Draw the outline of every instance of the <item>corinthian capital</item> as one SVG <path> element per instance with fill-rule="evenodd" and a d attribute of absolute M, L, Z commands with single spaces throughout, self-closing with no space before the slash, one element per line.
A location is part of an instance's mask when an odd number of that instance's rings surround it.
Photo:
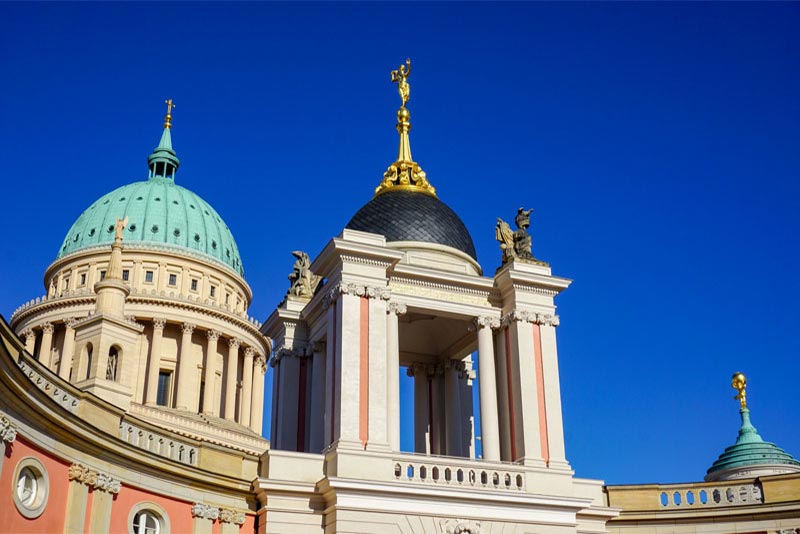
<path fill-rule="evenodd" d="M 407 308 L 406 304 L 402 303 L 394 302 L 390 302 L 387 306 L 387 313 L 392 313 L 396 315 L 403 315 L 407 313 Z"/>
<path fill-rule="evenodd" d="M 219 337 L 221 333 L 215 330 L 208 330 L 206 333 L 209 341 L 214 341 L 218 340 Z"/>
<path fill-rule="evenodd" d="M 11 443 L 15 440 L 17 432 L 16 428 L 6 416 L 0 416 L 0 441 Z"/>
<path fill-rule="evenodd" d="M 224 509 L 220 509 L 219 520 L 223 523 L 229 523 L 237 525 L 242 525 L 245 521 L 245 513 L 231 509 Z"/>
<path fill-rule="evenodd" d="M 486 327 L 488 327 L 492 329 L 496 329 L 500 327 L 501 323 L 500 319 L 496 317 L 484 316 L 480 316 L 473 319 L 474 324 L 476 329 L 480 329 Z"/>
<path fill-rule="evenodd" d="M 46 322 L 41 325 L 43 333 L 52 334 L 54 330 L 52 323 L 48 322 Z"/>
<path fill-rule="evenodd" d="M 182 332 L 185 334 L 192 334 L 193 330 L 196 328 L 196 325 L 189 323 L 183 323 L 181 329 L 182 327 Z"/>
<path fill-rule="evenodd" d="M 207 519 L 213 521 L 219 517 L 220 513 L 220 509 L 212 506 L 201 503 L 196 503 L 192 506 L 191 511 L 192 517 L 198 517 L 203 519 Z"/>
<path fill-rule="evenodd" d="M 166 323 L 166 319 L 162 318 L 154 318 L 153 321 L 153 329 L 156 330 L 163 330 L 165 327 Z"/>

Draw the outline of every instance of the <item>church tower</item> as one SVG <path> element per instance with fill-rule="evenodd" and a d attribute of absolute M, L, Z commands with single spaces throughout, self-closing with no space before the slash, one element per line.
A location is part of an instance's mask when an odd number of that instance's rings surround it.
<path fill-rule="evenodd" d="M 530 211 L 518 210 L 515 231 L 498 219 L 497 235 L 503 249 L 502 264 L 493 277 L 483 276 L 472 238 L 460 218 L 442 200 L 410 150 L 409 74 L 410 60 L 391 74 L 403 102 L 397 113 L 398 156 L 385 172 L 372 197 L 313 261 L 298 250 L 286 298 L 265 323 L 262 331 L 274 341 L 275 350 L 270 362 L 274 369 L 272 443 L 262 462 L 262 505 L 283 495 L 300 510 L 311 508 L 322 517 L 325 533 L 342 532 L 488 532 L 500 527 L 505 532 L 603 532 L 605 520 L 614 513 L 602 506 L 601 482 L 575 479 L 565 456 L 557 356 L 555 298 L 571 281 L 552 275 L 550 266 L 531 255 Z M 291 521 L 295 532 L 321 532 L 318 518 L 293 516 L 285 509 L 279 514 L 264 505 L 262 512 L 268 532 L 283 532 Z M 400 402 L 413 403 L 413 451 L 401 451 Z M 400 399 L 401 369 L 413 379 L 413 399 Z M 472 397 L 479 396 L 480 426 L 477 430 Z"/>

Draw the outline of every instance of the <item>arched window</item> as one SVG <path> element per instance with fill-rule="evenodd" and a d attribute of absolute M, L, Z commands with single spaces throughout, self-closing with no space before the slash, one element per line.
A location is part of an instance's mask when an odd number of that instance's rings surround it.
<path fill-rule="evenodd" d="M 106 380 L 116 381 L 117 374 L 118 358 L 119 356 L 117 347 L 112 346 L 109 350 L 108 360 L 106 372 Z"/>
<path fill-rule="evenodd" d="M 90 378 L 91 374 L 93 354 L 93 347 L 91 343 L 86 344 L 86 362 L 87 362 L 85 379 Z"/>
<path fill-rule="evenodd" d="M 128 528 L 129 534 L 170 534 L 170 529 L 169 518 L 164 510 L 156 504 L 151 502 L 140 502 L 132 508 L 129 515 Z"/>

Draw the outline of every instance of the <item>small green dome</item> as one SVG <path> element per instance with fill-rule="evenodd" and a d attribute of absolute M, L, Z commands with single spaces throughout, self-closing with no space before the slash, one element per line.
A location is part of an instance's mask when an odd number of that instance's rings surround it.
<path fill-rule="evenodd" d="M 243 276 L 243 268 L 237 245 L 228 227 L 213 207 L 193 192 L 174 183 L 174 178 L 179 162 L 171 146 L 169 127 L 166 127 L 158 147 L 149 158 L 150 176 L 148 180 L 124 185 L 101 197 L 82 213 L 69 230 L 58 253 L 58 259 L 77 251 L 99 246 L 110 246 L 114 239 L 114 225 L 116 218 L 128 217 L 128 224 L 124 231 L 124 244 L 138 248 L 172 249 L 178 252 L 185 251 L 224 264 Z"/>
<path fill-rule="evenodd" d="M 725 450 L 707 471 L 706 480 L 713 478 L 713 474 L 717 472 L 760 465 L 781 465 L 800 470 L 800 462 L 774 444 L 764 441 L 750 421 L 749 411 L 746 407 L 740 410 L 742 422 L 736 443 Z"/>

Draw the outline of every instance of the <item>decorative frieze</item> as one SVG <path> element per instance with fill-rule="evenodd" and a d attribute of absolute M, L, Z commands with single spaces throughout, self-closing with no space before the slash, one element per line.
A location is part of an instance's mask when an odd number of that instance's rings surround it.
<path fill-rule="evenodd" d="M 188 465 L 196 465 L 198 453 L 197 448 L 187 443 L 173 439 L 163 434 L 153 432 L 139 427 L 128 422 L 122 422 L 120 425 L 120 438 L 130 444 L 153 453 L 179 462 Z"/>
<path fill-rule="evenodd" d="M 72 463 L 68 470 L 68 477 L 70 481 L 76 481 L 86 485 L 97 491 L 103 491 L 112 494 L 117 494 L 121 489 L 121 481 L 113 478 L 109 475 L 105 473 L 98 472 L 80 463 Z"/>
<path fill-rule="evenodd" d="M 220 522 L 225 523 L 229 523 L 237 525 L 243 525 L 246 517 L 244 512 L 231 509 L 220 508 L 219 518 Z"/>
<path fill-rule="evenodd" d="M 4 415 L 0 416 L 0 441 L 10 443 L 14 441 L 17 434 L 17 430 L 15 426 L 11 422 L 9 418 Z"/>
<path fill-rule="evenodd" d="M 506 326 L 513 322 L 526 322 L 540 325 L 557 327 L 560 323 L 560 319 L 558 315 L 549 314 L 523 310 L 513 310 L 503 318 L 503 325 Z"/>
<path fill-rule="evenodd" d="M 192 506 L 191 511 L 192 517 L 210 520 L 213 521 L 217 519 L 220 515 L 220 508 L 201 503 L 196 503 Z"/>
<path fill-rule="evenodd" d="M 56 385 L 29 365 L 24 359 L 19 359 L 18 365 L 22 371 L 30 380 L 34 384 L 41 390 L 48 394 L 54 401 L 67 410 L 73 413 L 77 412 L 79 401 L 76 397 L 60 387 Z"/>

